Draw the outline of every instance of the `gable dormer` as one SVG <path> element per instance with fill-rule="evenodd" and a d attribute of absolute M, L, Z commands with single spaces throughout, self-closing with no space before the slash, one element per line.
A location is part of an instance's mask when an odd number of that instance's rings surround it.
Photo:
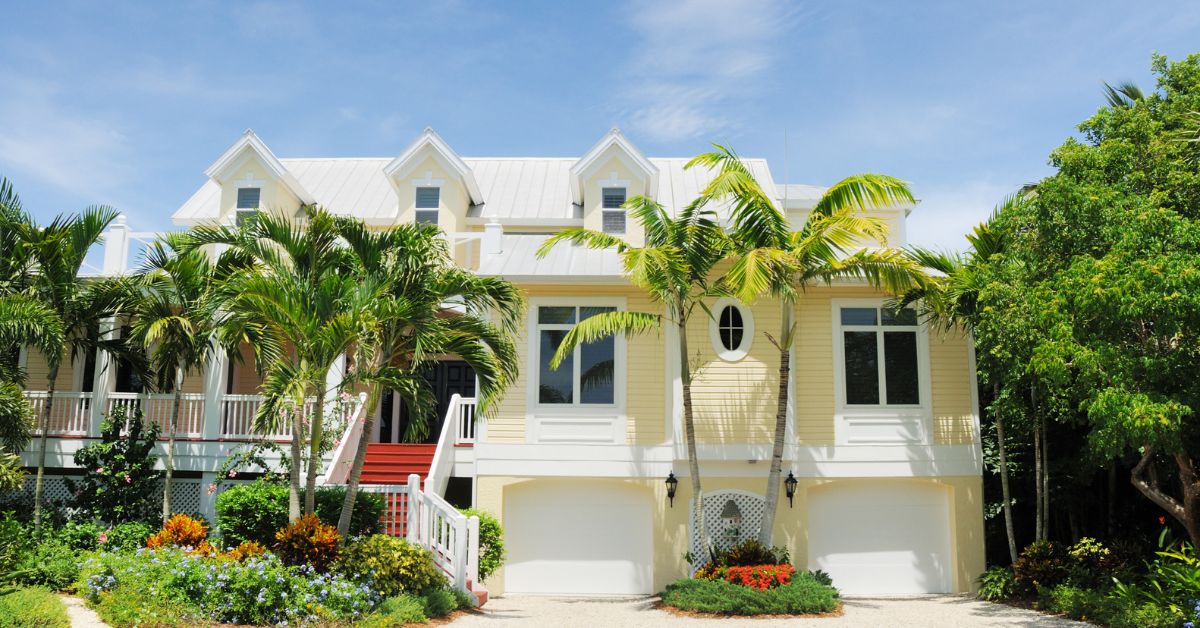
<path fill-rule="evenodd" d="M 313 203 L 314 199 L 252 130 L 248 129 L 204 172 L 206 176 L 220 188 L 220 198 L 215 219 L 220 222 L 233 222 L 256 211 L 262 210 L 275 211 L 290 215 L 299 209 L 300 205 Z"/>
<path fill-rule="evenodd" d="M 658 170 L 617 128 L 613 128 L 581 158 L 570 169 L 572 201 L 583 215 L 584 227 L 624 236 L 636 243 L 641 241 L 640 229 L 629 221 L 622 206 L 627 199 L 637 196 L 656 197 L 658 189 Z"/>
<path fill-rule="evenodd" d="M 384 173 L 397 195 L 397 223 L 438 224 L 445 232 L 464 231 L 467 211 L 472 206 L 484 203 L 473 171 L 440 136 L 430 128 L 426 128 L 418 138 L 384 168 Z"/>

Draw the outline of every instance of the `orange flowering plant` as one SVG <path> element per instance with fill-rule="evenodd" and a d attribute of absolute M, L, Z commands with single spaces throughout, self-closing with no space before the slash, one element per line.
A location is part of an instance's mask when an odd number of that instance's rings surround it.
<path fill-rule="evenodd" d="M 796 569 L 791 564 L 784 564 L 774 565 L 767 564 L 763 565 L 724 567 L 722 576 L 727 582 L 760 590 L 765 590 L 790 583 Z"/>
<path fill-rule="evenodd" d="M 276 533 L 276 542 L 272 549 L 286 565 L 294 565 L 307 564 L 321 572 L 327 571 L 329 567 L 340 555 L 340 545 L 341 537 L 336 527 L 322 523 L 316 515 L 310 513 L 304 515 Z"/>
<path fill-rule="evenodd" d="M 148 538 L 146 542 L 146 547 L 151 549 L 174 546 L 187 547 L 198 549 L 207 544 L 206 540 L 208 529 L 204 523 L 185 514 L 176 514 L 169 519 L 160 530 Z"/>

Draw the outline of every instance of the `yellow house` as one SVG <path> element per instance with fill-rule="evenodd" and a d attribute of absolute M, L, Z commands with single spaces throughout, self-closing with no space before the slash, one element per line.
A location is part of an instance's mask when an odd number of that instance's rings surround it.
<path fill-rule="evenodd" d="M 496 593 L 640 594 L 656 592 L 691 569 L 685 555 L 697 551 L 683 429 L 677 331 L 584 344 L 559 370 L 549 369 L 548 359 L 570 325 L 602 309 L 662 311 L 623 276 L 616 253 L 561 245 L 543 259 L 534 253 L 548 235 L 571 225 L 606 231 L 639 243 L 644 235 L 621 207 L 627 198 L 646 194 L 674 212 L 696 197 L 711 175 L 701 168 L 685 169 L 686 159 L 646 157 L 615 128 L 579 158 L 463 158 L 429 128 L 395 158 L 278 158 L 249 130 L 205 172 L 207 180 L 172 216 L 179 226 L 235 221 L 253 211 L 294 212 L 307 202 L 381 226 L 416 222 L 439 225 L 460 264 L 483 275 L 505 277 L 525 290 L 529 311 L 519 341 L 522 375 L 490 416 L 473 417 L 474 379 L 464 365 L 449 358 L 430 378 L 442 400 L 440 422 L 429 444 L 424 489 L 496 514 L 505 526 L 507 565 L 486 583 Z M 780 498 L 773 537 L 802 569 L 823 569 L 848 595 L 970 591 L 984 564 L 980 443 L 973 346 L 963 334 L 931 331 L 912 316 L 883 309 L 887 296 L 859 283 L 812 287 L 794 305 L 798 334 L 792 356 L 784 472 L 796 478 L 793 495 Z M 695 378 L 693 394 L 706 526 L 719 546 L 756 536 L 762 519 L 779 381 L 779 353 L 766 336 L 778 334 L 781 304 L 768 298 L 750 305 L 722 298 L 709 304 L 714 317 L 696 316 L 687 331 Z M 257 380 L 238 365 L 222 360 L 194 380 L 200 415 L 193 437 L 196 476 L 205 482 L 215 468 L 205 448 L 235 437 L 226 408 L 252 403 Z M 812 186 L 776 183 L 765 160 L 744 161 L 792 222 L 799 226 L 824 189 Z M 372 447 L 397 447 L 406 411 L 386 396 Z M 891 225 L 890 245 L 903 246 L 908 206 L 879 212 Z M 373 470 L 381 483 L 410 470 L 379 464 Z M 114 383 L 97 381 L 88 391 L 113 390 Z M 669 497 L 667 478 L 679 481 Z"/>

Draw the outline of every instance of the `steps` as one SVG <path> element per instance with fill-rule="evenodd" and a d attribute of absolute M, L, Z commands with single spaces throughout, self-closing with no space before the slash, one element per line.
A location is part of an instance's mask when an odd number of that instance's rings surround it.
<path fill-rule="evenodd" d="M 362 484 L 407 484 L 409 474 L 417 474 L 423 482 L 428 475 L 437 446 L 432 444 L 369 443 L 360 480 Z"/>

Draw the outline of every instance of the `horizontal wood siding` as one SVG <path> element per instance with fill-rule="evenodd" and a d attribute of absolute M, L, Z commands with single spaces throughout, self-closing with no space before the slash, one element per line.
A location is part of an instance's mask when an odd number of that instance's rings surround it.
<path fill-rule="evenodd" d="M 48 385 L 49 368 L 43 354 L 34 348 L 29 348 L 27 353 L 26 370 L 26 390 L 46 390 Z M 68 392 L 79 392 L 74 390 L 74 367 L 69 356 L 65 356 L 61 365 L 55 381 L 57 391 Z M 79 368 L 83 369 L 83 356 L 79 358 Z"/>
<path fill-rule="evenodd" d="M 971 376 L 968 346 L 966 335 L 958 331 L 943 332 L 931 331 L 929 340 L 933 410 L 934 441 L 938 444 L 968 444 L 976 441 L 974 410 L 971 393 Z"/>

